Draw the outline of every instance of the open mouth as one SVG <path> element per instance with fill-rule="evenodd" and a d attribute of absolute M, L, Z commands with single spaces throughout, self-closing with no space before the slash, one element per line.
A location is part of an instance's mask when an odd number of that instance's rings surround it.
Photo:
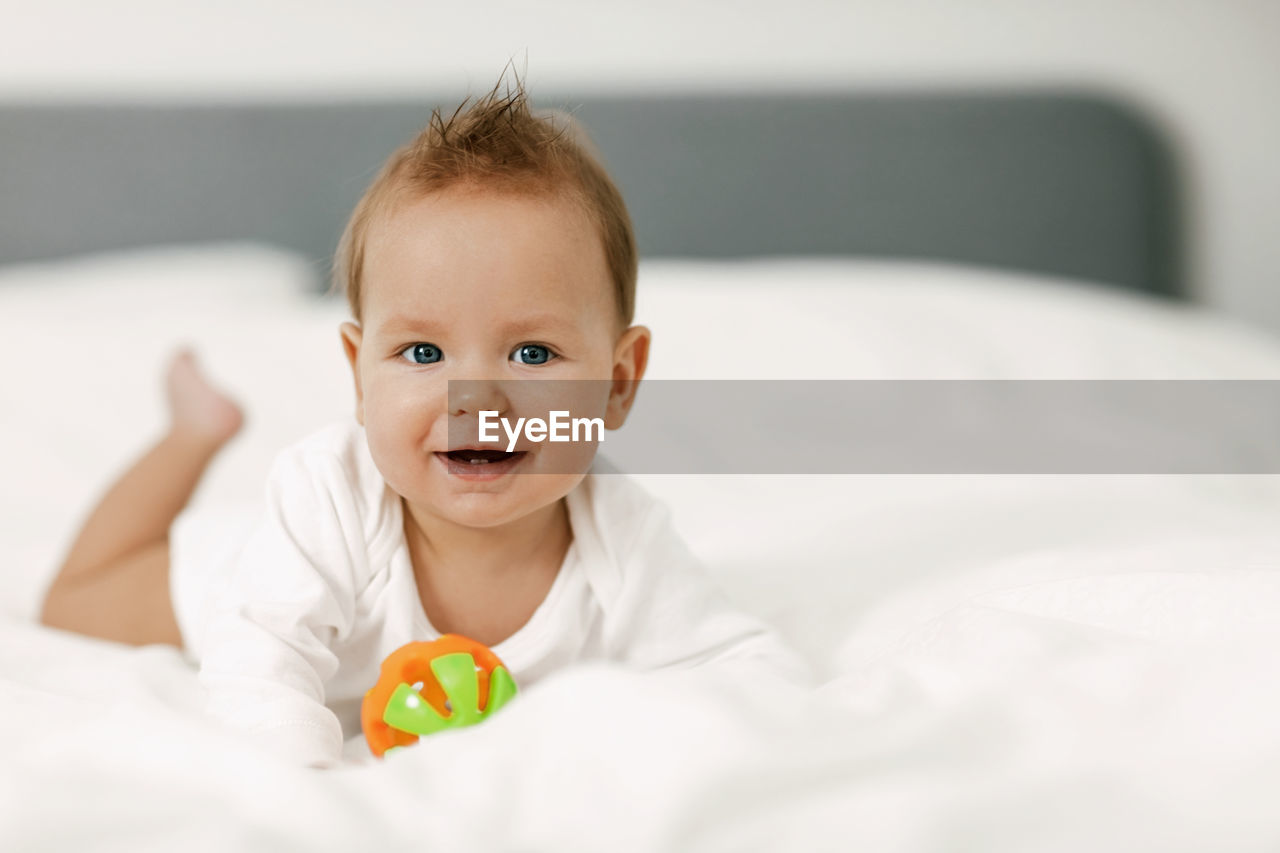
<path fill-rule="evenodd" d="M 524 454 L 521 452 L 511 452 L 489 449 L 461 449 L 448 452 L 444 454 L 450 461 L 472 465 L 482 465 L 505 461 Z"/>
<path fill-rule="evenodd" d="M 525 451 L 508 452 L 496 449 L 465 448 L 446 452 L 435 452 L 436 457 L 444 464 L 446 470 L 451 476 L 470 481 L 485 481 L 500 478 L 514 470 L 529 453 Z"/>

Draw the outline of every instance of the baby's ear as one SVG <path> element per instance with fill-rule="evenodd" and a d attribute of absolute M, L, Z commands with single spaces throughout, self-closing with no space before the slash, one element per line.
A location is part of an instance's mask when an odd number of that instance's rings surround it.
<path fill-rule="evenodd" d="M 651 335 L 650 330 L 644 326 L 632 326 L 622 334 L 615 349 L 611 391 L 605 417 L 606 429 L 618 429 L 623 425 L 634 401 L 638 385 L 644 374 L 647 365 Z"/>
<path fill-rule="evenodd" d="M 363 411 L 363 399 L 360 372 L 358 366 L 358 359 L 362 338 L 362 330 L 360 326 L 347 320 L 340 325 L 340 330 L 344 351 L 351 367 L 353 376 L 356 398 L 356 420 L 362 425 L 364 424 Z"/>

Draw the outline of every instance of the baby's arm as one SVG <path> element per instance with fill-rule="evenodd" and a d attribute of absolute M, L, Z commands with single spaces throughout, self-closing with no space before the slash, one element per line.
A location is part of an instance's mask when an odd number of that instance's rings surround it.
<path fill-rule="evenodd" d="M 339 762 L 344 738 L 338 718 L 324 704 L 324 685 L 337 670 L 338 660 L 330 645 L 350 629 L 354 606 L 354 576 L 362 569 L 363 531 L 347 478 L 336 455 L 290 448 L 275 459 L 267 482 L 267 509 L 240 555 L 227 594 L 219 602 L 208 627 L 199 677 L 208 694 L 208 712 L 218 720 L 301 764 L 326 765 Z"/>

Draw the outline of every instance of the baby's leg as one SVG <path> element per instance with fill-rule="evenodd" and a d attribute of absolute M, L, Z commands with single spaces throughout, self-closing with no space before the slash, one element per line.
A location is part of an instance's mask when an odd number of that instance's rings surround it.
<path fill-rule="evenodd" d="M 169 527 L 186 504 L 213 456 L 240 428 L 244 419 L 238 405 L 210 386 L 197 369 L 191 352 L 181 349 L 169 364 L 166 384 L 171 420 L 168 432 L 115 482 L 87 519 L 47 595 L 40 617 L 44 625 L 135 645 L 163 643 L 181 646 L 181 638 L 169 598 Z"/>

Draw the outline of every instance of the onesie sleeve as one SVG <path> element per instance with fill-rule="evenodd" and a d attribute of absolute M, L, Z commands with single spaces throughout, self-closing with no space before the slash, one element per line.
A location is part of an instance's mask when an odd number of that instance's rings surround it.
<path fill-rule="evenodd" d="M 652 502 L 633 542 L 620 548 L 621 580 L 613 611 L 615 654 L 623 663 L 646 670 L 707 666 L 733 666 L 756 675 L 775 676 L 798 686 L 814 686 L 816 676 L 806 660 L 784 642 L 776 630 L 759 618 L 737 608 L 675 530 L 666 505 Z"/>
<path fill-rule="evenodd" d="M 363 568 L 363 530 L 355 496 L 338 454 L 294 446 L 275 457 L 266 485 L 266 509 L 239 556 L 226 592 L 215 606 L 207 632 L 199 679 L 207 692 L 207 710 L 213 718 L 289 759 L 319 767 L 340 762 L 344 735 L 337 716 L 324 705 L 326 683 L 339 668 L 333 642 L 349 632 L 354 616 L 354 583 Z"/>

